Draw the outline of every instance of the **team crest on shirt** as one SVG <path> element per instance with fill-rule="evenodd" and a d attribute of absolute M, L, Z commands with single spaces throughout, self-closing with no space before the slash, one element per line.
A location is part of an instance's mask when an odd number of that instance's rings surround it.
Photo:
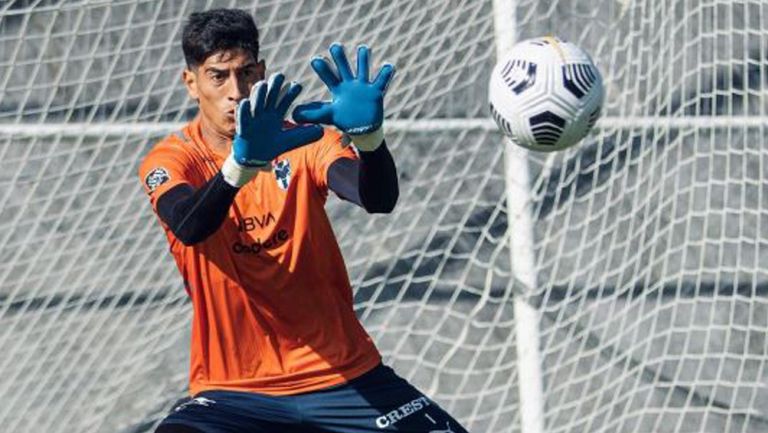
<path fill-rule="evenodd" d="M 153 169 L 146 175 L 145 180 L 145 184 L 149 192 L 153 192 L 156 188 L 170 180 L 170 176 L 167 170 L 163 167 L 158 167 Z"/>
<path fill-rule="evenodd" d="M 273 162 L 273 169 L 276 179 L 278 185 L 282 190 L 287 190 L 289 186 L 291 178 L 291 168 L 289 160 L 281 160 L 279 161 Z"/>

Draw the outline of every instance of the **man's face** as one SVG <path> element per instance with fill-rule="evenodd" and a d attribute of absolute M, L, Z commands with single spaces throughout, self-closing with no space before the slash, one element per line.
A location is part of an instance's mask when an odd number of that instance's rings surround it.
<path fill-rule="evenodd" d="M 234 136 L 235 130 L 235 112 L 238 102 L 242 99 L 248 97 L 252 86 L 258 81 L 264 79 L 265 67 L 263 60 L 258 62 L 249 51 L 237 49 L 219 51 L 209 56 L 202 65 L 196 66 L 193 70 L 185 69 L 182 76 L 190 96 L 198 101 L 200 111 L 207 126 L 213 129 L 215 133 L 227 136 Z"/>

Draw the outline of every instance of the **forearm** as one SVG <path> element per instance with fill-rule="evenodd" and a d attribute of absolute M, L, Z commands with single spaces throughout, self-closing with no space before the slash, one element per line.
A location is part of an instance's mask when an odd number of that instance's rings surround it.
<path fill-rule="evenodd" d="M 360 159 L 355 160 L 342 158 L 334 162 L 328 170 L 328 187 L 343 199 L 356 204 L 370 213 L 390 213 L 398 200 L 399 190 L 396 168 L 392 157 L 384 142 L 373 151 L 359 151 Z"/>
<path fill-rule="evenodd" d="M 370 213 L 388 213 L 393 210 L 397 202 L 399 194 L 398 178 L 394 161 L 385 143 L 383 143 L 377 148 L 371 152 L 360 151 L 359 190 L 359 194 L 362 206 Z"/>
<path fill-rule="evenodd" d="M 193 245 L 206 239 L 218 229 L 225 219 L 239 189 L 227 183 L 220 172 L 197 190 L 187 184 L 183 184 L 170 189 L 158 199 L 157 208 L 159 217 L 170 229 L 174 235 L 178 239 L 185 245 Z"/>

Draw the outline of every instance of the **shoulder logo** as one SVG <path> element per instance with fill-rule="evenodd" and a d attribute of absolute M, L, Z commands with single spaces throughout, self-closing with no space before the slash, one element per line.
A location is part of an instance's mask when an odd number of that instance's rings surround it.
<path fill-rule="evenodd" d="M 153 169 L 146 175 L 145 180 L 145 184 L 149 192 L 153 192 L 156 188 L 170 180 L 170 175 L 167 170 L 163 167 L 158 167 Z"/>
<path fill-rule="evenodd" d="M 291 176 L 291 168 L 289 160 L 284 160 L 273 162 L 273 169 L 276 179 L 278 185 L 282 190 L 287 190 L 290 184 Z"/>

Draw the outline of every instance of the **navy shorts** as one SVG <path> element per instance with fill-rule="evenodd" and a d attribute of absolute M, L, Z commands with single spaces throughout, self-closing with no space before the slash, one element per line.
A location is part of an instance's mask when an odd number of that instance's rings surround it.
<path fill-rule="evenodd" d="M 178 405 L 162 422 L 156 433 L 189 432 L 212 433 L 284 433 L 335 432 L 341 433 L 380 432 L 466 433 L 465 429 L 435 403 L 388 367 L 381 365 L 362 376 L 344 384 L 304 394 L 285 396 L 270 396 L 256 393 L 225 391 L 204 391 Z"/>

